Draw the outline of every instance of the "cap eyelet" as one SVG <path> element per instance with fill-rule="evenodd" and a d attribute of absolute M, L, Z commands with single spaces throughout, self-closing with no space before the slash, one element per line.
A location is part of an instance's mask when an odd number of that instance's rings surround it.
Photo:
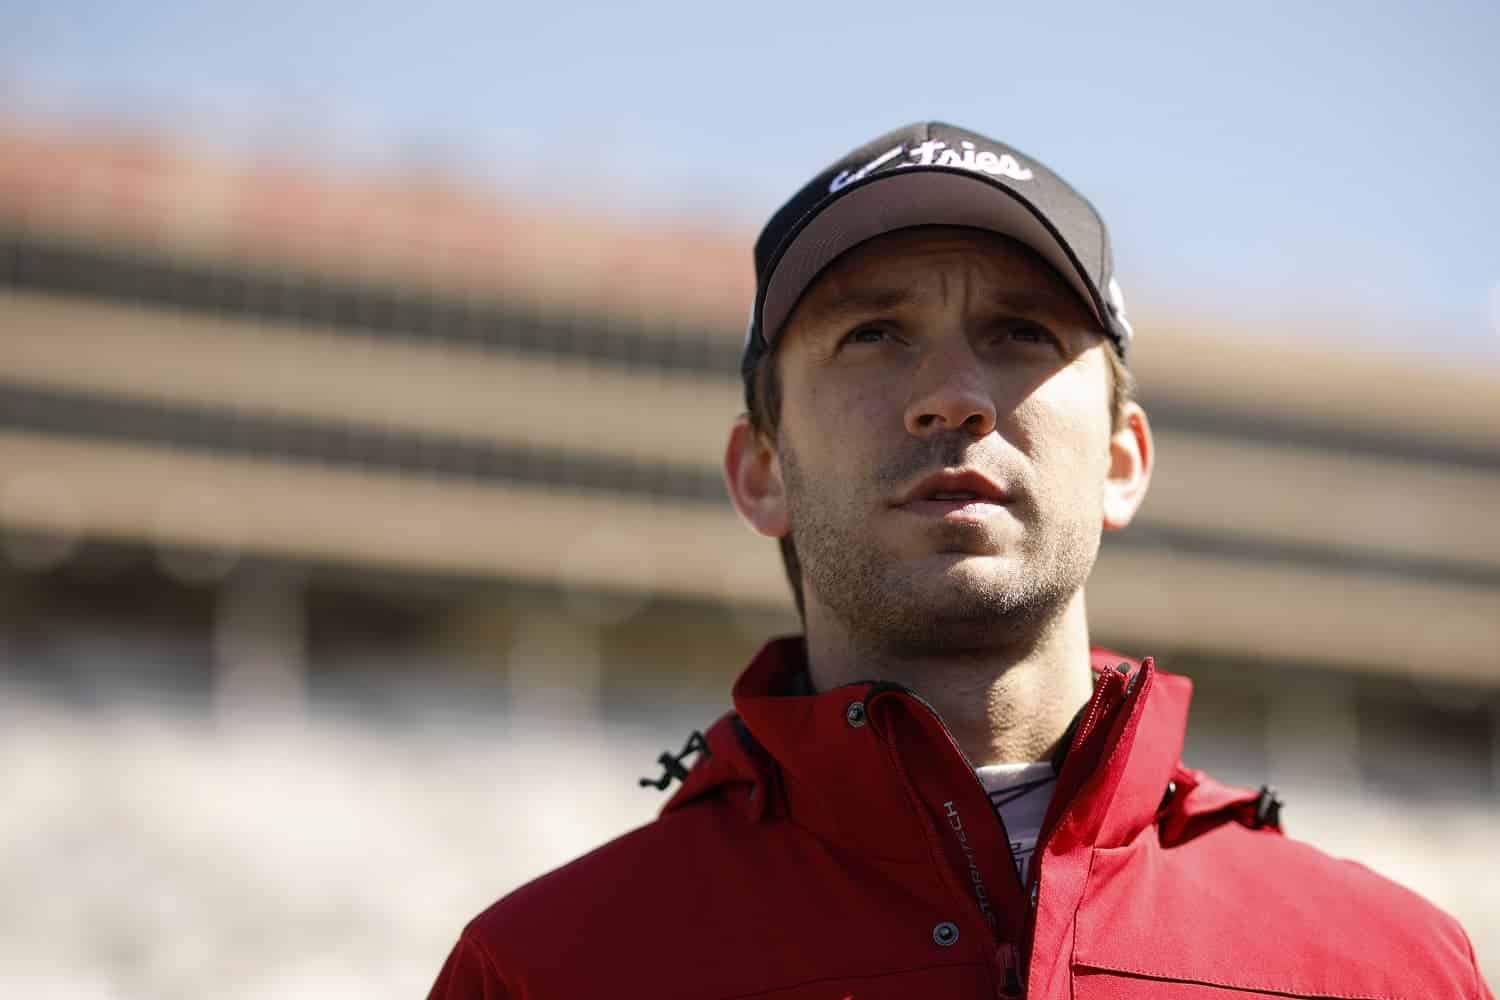
<path fill-rule="evenodd" d="M 940 946 L 947 947 L 956 943 L 959 937 L 959 929 L 952 921 L 942 921 L 933 927 L 932 936 L 933 941 Z"/>
<path fill-rule="evenodd" d="M 846 709 L 846 721 L 851 728 L 859 728 L 865 726 L 867 722 L 866 710 L 862 701 L 850 702 Z"/>

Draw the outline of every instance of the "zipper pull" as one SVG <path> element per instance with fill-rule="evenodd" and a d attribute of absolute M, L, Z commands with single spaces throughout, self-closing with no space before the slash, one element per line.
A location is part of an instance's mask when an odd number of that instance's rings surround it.
<path fill-rule="evenodd" d="M 1003 1000 L 1014 1000 L 1025 995 L 1021 979 L 1019 957 L 1015 944 L 1007 943 L 1001 946 L 999 957 L 1003 967 L 1004 982 L 997 989 L 997 997 Z"/>

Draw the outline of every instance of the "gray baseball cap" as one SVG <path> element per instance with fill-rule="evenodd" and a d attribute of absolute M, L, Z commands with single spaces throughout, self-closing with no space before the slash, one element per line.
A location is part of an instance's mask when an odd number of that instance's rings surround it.
<path fill-rule="evenodd" d="M 1133 336 L 1115 278 L 1109 236 L 1102 219 L 1089 201 L 1043 164 L 1012 147 L 979 134 L 942 122 L 920 122 L 891 131 L 846 154 L 812 179 L 770 218 L 754 247 L 757 287 L 742 360 L 748 398 L 757 364 L 767 354 L 806 288 L 839 255 L 871 238 L 900 229 L 929 225 L 967 226 L 993 231 L 1024 243 L 1057 271 L 1089 306 L 1123 360 Z"/>

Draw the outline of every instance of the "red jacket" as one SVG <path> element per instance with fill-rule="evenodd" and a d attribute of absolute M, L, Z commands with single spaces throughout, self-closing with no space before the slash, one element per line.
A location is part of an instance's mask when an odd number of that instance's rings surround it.
<path fill-rule="evenodd" d="M 1033 867 L 1033 885 L 1020 884 L 1003 829 L 966 758 L 929 705 L 901 687 L 866 682 L 812 695 L 788 695 L 803 668 L 801 641 L 780 639 L 764 648 L 734 687 L 735 710 L 707 733 L 707 748 L 657 820 L 513 892 L 471 922 L 436 980 L 432 1000 L 592 1000 L 611 997 L 872 1000 L 880 998 L 990 998 L 1024 992 L 1031 998 L 1205 1000 L 1253 996 L 1404 999 L 1489 998 L 1466 935 L 1454 920 L 1419 897 L 1353 863 L 1336 861 L 1281 834 L 1266 796 L 1221 784 L 1179 762 L 1191 688 L 1189 681 L 1095 650 L 1096 689 L 1073 734 Z"/>

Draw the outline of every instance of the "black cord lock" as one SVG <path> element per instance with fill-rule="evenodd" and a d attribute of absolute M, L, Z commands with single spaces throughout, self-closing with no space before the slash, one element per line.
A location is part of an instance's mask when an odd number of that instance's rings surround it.
<path fill-rule="evenodd" d="M 1263 785 L 1260 789 L 1255 805 L 1254 821 L 1252 825 L 1256 830 L 1269 826 L 1280 827 L 1280 813 L 1283 803 L 1276 789 L 1269 785 Z"/>
<path fill-rule="evenodd" d="M 685 781 L 689 772 L 683 763 L 684 759 L 694 753 L 701 753 L 704 760 L 712 756 L 703 734 L 695 730 L 690 735 L 681 752 L 675 755 L 664 751 L 657 759 L 665 771 L 656 779 L 644 777 L 639 779 L 639 786 L 644 787 L 654 787 L 660 790 L 666 790 L 672 780 Z"/>

